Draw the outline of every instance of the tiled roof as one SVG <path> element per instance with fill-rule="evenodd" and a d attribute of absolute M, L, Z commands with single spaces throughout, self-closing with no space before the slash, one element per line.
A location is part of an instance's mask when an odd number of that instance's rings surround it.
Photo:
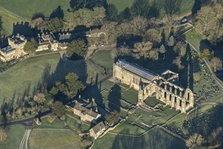
<path fill-rule="evenodd" d="M 77 101 L 74 106 L 74 110 L 75 108 L 77 110 L 82 112 L 80 113 L 83 113 L 85 115 L 89 115 L 95 118 L 97 118 L 97 117 L 99 114 L 93 111 L 86 108 L 79 103 Z"/>
<path fill-rule="evenodd" d="M 106 127 L 103 122 L 101 122 L 99 123 L 92 128 L 95 134 L 101 131 L 101 130 L 106 128 Z"/>
<path fill-rule="evenodd" d="M 124 60 L 119 60 L 116 62 L 116 66 L 117 65 L 122 68 L 141 77 L 147 80 L 151 80 L 150 81 L 154 79 L 157 75 L 147 70 L 145 70 L 142 68 L 134 64 L 132 64 Z"/>
<path fill-rule="evenodd" d="M 7 46 L 7 47 L 0 49 L 2 52 L 7 53 L 12 52 L 10 51 L 16 50 L 10 46 Z"/>

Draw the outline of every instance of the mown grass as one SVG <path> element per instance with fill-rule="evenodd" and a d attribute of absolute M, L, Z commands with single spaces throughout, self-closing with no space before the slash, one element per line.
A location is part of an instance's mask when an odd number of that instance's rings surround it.
<path fill-rule="evenodd" d="M 123 11 L 125 8 L 129 7 L 129 8 L 133 5 L 134 1 L 135 0 L 108 0 L 108 2 L 115 5 L 119 12 Z M 194 1 L 196 0 L 182 0 L 182 2 L 179 10 L 178 15 L 184 15 L 190 13 L 194 4 Z M 150 6 L 154 4 L 155 3 L 160 12 L 160 16 L 163 17 L 165 14 L 164 9 L 165 1 L 163 0 L 148 0 Z"/>
<path fill-rule="evenodd" d="M 63 80 L 66 74 L 70 72 L 73 72 L 77 74 L 84 82 L 88 76 L 91 77 L 91 75 L 87 75 L 87 69 L 91 69 L 86 67 L 88 66 L 84 60 L 73 61 L 65 60 L 61 60 L 59 54 L 46 54 L 48 55 L 43 55 L 31 58 L 29 58 L 20 62 L 11 68 L 4 72 L 0 73 L 0 88 L 1 86 L 0 94 L 2 98 L 1 97 L 0 103 L 3 99 L 10 100 L 13 96 L 17 97 L 15 98 L 22 97 L 26 94 L 31 95 L 32 93 L 36 88 L 39 83 L 47 83 L 49 87 L 50 86 L 53 85 L 55 81 Z"/>
<path fill-rule="evenodd" d="M 98 65 L 99 65 L 107 69 L 112 69 L 113 64 L 114 60 L 112 57 L 111 51 L 99 51 L 93 55 L 91 59 L 92 59 L 92 61 Z"/>
<path fill-rule="evenodd" d="M 164 104 L 162 102 L 158 100 L 154 97 L 148 97 L 145 101 L 146 104 L 152 107 L 156 106 L 158 104 Z"/>
<path fill-rule="evenodd" d="M 53 129 L 45 128 L 43 129 L 33 129 L 30 136 L 29 141 L 29 146 L 31 149 L 48 148 L 46 149 L 64 148 L 68 149 L 81 148 L 80 145 L 80 139 L 78 135 L 73 131 L 69 129 Z"/>
<path fill-rule="evenodd" d="M 3 31 L 4 33 L 8 35 L 10 35 L 12 33 L 13 29 L 13 23 L 24 21 L 25 21 L 27 20 L 22 17 L 17 15 L 18 14 L 13 13 L 2 7 L 2 6 L 0 3 L 0 16 L 2 20 L 3 24 L 2 23 Z M 1 3 L 1 0 L 0 2 Z"/>
<path fill-rule="evenodd" d="M 188 31 L 184 34 L 186 40 L 190 43 L 198 50 L 200 49 L 200 43 L 202 39 L 201 35 L 200 35 L 193 29 L 192 29 Z"/>
<path fill-rule="evenodd" d="M 22 139 L 25 132 L 25 130 L 24 126 L 20 125 L 14 125 L 7 128 L 7 140 L 5 142 L 1 143 L 0 144 L 0 148 L 3 149 L 12 149 L 19 148 L 20 142 Z"/>
<path fill-rule="evenodd" d="M 123 11 L 125 8 L 129 7 L 129 9 L 132 5 L 134 1 L 135 0 L 108 0 L 108 2 L 115 5 L 119 12 Z"/>
<path fill-rule="evenodd" d="M 103 137 L 95 141 L 95 143 L 93 147 L 93 149 L 100 149 L 103 144 L 106 144 L 106 146 L 104 146 L 104 149 L 126 149 L 126 148 L 130 149 L 134 149 L 138 148 L 143 149 L 182 149 L 186 148 L 184 142 L 168 134 L 159 128 L 155 128 L 150 131 L 149 131 L 145 134 L 139 137 L 130 136 L 120 135 L 111 134 L 109 133 L 107 134 Z M 127 127 L 125 131 L 129 131 Z M 157 142 L 158 140 L 158 144 Z"/>
<path fill-rule="evenodd" d="M 66 12 L 69 7 L 69 0 L 32 0 L 33 1 L 27 0 L 1 0 L 0 3 L 1 6 L 10 11 L 18 15 L 28 19 L 31 19 L 35 13 L 41 13 L 48 17 L 52 12 L 54 10 L 59 6 Z"/>

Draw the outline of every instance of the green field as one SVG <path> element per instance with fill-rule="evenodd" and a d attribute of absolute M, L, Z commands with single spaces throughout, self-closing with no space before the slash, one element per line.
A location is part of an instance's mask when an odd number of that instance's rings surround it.
<path fill-rule="evenodd" d="M 2 17 L 3 25 L 3 30 L 7 35 L 11 35 L 13 28 L 13 23 L 25 21 L 30 21 L 34 14 L 41 13 L 47 17 L 60 5 L 66 15 L 67 10 L 69 7 L 69 0 L 31 0 L 33 1 L 27 0 L 0 0 L 0 16 Z"/>
<path fill-rule="evenodd" d="M 93 149 L 101 149 L 101 146 L 105 147 L 103 148 L 106 149 L 139 149 L 137 148 L 144 149 L 185 149 L 185 143 L 182 141 L 168 134 L 162 130 L 158 128 L 154 128 L 154 129 L 139 137 L 130 136 L 118 135 L 108 133 L 103 137 L 95 141 L 95 143 L 93 147 Z M 127 127 L 125 131 L 129 131 Z M 103 145 L 106 144 L 106 146 Z"/>
<path fill-rule="evenodd" d="M 3 32 L 9 35 L 12 33 L 13 27 L 13 23 L 17 22 L 26 21 L 26 19 L 25 19 L 22 17 L 21 17 L 16 14 L 9 11 L 1 6 L 1 4 L 0 5 L 0 14 L 3 24 L 2 23 L 3 31 Z M 1 0 L 0 2 L 1 3 Z"/>
<path fill-rule="evenodd" d="M 0 6 L 1 6 L 10 11 L 16 14 L 25 18 L 30 19 L 32 18 L 33 14 L 38 13 L 42 13 L 46 16 L 49 16 L 55 8 L 56 9 L 59 5 L 65 12 L 69 7 L 69 0 L 31 0 L 33 1 L 27 0 L 1 0 L 0 2 Z"/>
<path fill-rule="evenodd" d="M 80 145 L 80 140 L 79 136 L 69 129 L 52 129 L 47 128 L 43 129 L 33 129 L 30 136 L 29 141 L 29 147 L 32 149 L 64 149 L 72 149 L 77 148 L 75 149 L 81 148 Z"/>
<path fill-rule="evenodd" d="M 134 1 L 135 0 L 108 0 L 108 2 L 115 5 L 119 12 L 123 11 L 125 8 L 129 7 L 129 9 L 132 5 Z"/>
<path fill-rule="evenodd" d="M 111 51 L 99 51 L 93 55 L 91 59 L 92 59 L 92 61 L 98 65 L 99 65 L 105 68 L 112 69 L 112 68 L 114 61 L 112 57 Z"/>
<path fill-rule="evenodd" d="M 64 60 L 60 60 L 60 58 L 59 54 L 46 54 L 48 55 L 44 55 L 26 59 L 26 60 L 20 62 L 11 68 L 4 72 L 0 73 L 0 84 L 1 88 L 0 92 L 1 98 L 2 96 L 0 103 L 4 98 L 8 100 L 13 97 L 14 94 L 16 98 L 17 97 L 21 97 L 26 93 L 32 93 L 35 88 L 37 87 L 38 83 L 42 83 L 43 82 L 48 83 L 48 85 L 52 85 L 55 81 L 59 80 L 63 80 L 64 76 L 69 72 L 74 72 L 78 74 L 84 82 L 85 78 L 86 80 L 87 69 L 91 69 L 86 67 L 88 66 L 87 65 L 84 60 L 74 61 Z"/>
<path fill-rule="evenodd" d="M 135 0 L 108 0 L 108 2 L 115 5 L 119 12 L 123 11 L 124 9 L 128 7 L 130 8 L 132 5 L 134 1 Z M 182 3 L 180 9 L 179 15 L 184 15 L 191 12 L 191 10 L 193 6 L 195 0 L 182 0 Z M 156 5 L 160 11 L 160 15 L 161 17 L 164 16 L 164 7 L 165 1 L 163 0 L 147 0 L 149 1 L 149 5 L 152 5 L 155 1 Z"/>
<path fill-rule="evenodd" d="M 4 143 L 0 143 L 0 148 L 3 149 L 12 149 L 19 148 L 20 142 L 22 139 L 25 132 L 25 130 L 24 126 L 20 125 L 14 125 L 7 128 L 8 129 L 7 132 L 7 139 Z"/>

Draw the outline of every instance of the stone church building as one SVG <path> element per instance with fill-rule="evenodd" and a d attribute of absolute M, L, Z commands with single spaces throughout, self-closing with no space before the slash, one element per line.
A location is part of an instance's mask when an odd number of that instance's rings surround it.
<path fill-rule="evenodd" d="M 160 75 L 155 74 L 138 66 L 134 64 L 132 64 L 124 60 L 118 60 L 113 66 L 113 79 L 120 82 L 121 83 L 126 84 L 138 91 L 138 105 L 142 104 L 146 98 L 153 96 L 157 99 L 177 110 L 179 110 L 183 113 L 185 113 L 194 106 L 194 95 L 190 88 L 183 88 L 177 85 L 177 83 L 179 80 L 179 75 L 169 70 L 166 71 Z"/>

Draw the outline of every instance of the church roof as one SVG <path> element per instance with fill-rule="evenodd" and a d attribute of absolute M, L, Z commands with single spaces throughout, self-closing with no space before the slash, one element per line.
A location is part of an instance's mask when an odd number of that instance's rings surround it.
<path fill-rule="evenodd" d="M 123 69 L 124 69 L 141 77 L 145 79 L 150 81 L 154 79 L 154 78 L 159 75 L 157 75 L 147 70 L 143 69 L 143 68 L 138 66 L 134 64 L 132 64 L 124 60 L 119 60 L 116 62 L 116 66 L 117 65 Z"/>

